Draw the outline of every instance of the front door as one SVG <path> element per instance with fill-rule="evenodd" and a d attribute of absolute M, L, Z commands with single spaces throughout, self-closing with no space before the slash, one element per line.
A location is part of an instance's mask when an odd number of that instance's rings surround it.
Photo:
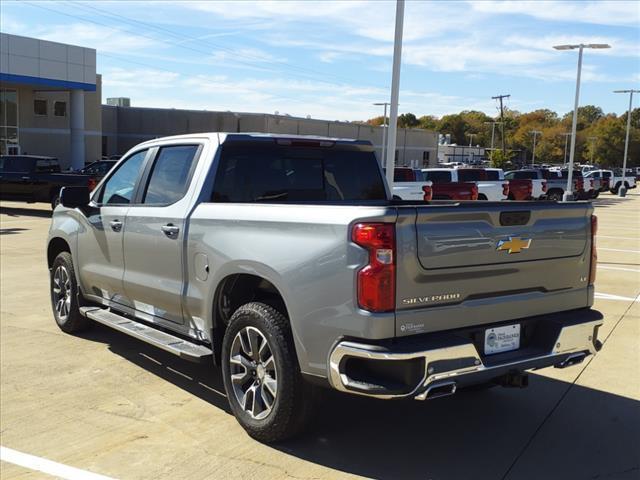
<path fill-rule="evenodd" d="M 91 205 L 85 210 L 85 214 L 80 220 L 85 223 L 78 233 L 78 275 L 85 294 L 93 295 L 114 302 L 126 305 L 129 303 L 124 293 L 123 282 L 124 270 L 123 239 L 126 216 L 135 192 L 148 150 L 141 150 L 129 156 L 109 178 L 94 196 Z"/>
<path fill-rule="evenodd" d="M 191 204 L 191 199 L 187 193 L 199 151 L 199 145 L 174 145 L 158 148 L 155 159 L 147 169 L 143 182 L 146 186 L 136 203 L 131 205 L 126 218 L 124 241 L 124 259 L 125 267 L 124 286 L 125 292 L 137 311 L 178 323 L 183 323 L 182 300 L 184 281 L 183 271 L 185 267 L 183 261 L 185 219 Z"/>

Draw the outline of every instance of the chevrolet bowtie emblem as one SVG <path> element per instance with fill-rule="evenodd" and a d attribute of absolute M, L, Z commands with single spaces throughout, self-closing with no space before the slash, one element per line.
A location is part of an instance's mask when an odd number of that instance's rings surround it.
<path fill-rule="evenodd" d="M 519 237 L 509 237 L 509 240 L 500 240 L 497 245 L 497 251 L 508 251 L 508 254 L 519 253 L 523 250 L 529 248 L 531 243 L 531 239 L 523 239 Z"/>

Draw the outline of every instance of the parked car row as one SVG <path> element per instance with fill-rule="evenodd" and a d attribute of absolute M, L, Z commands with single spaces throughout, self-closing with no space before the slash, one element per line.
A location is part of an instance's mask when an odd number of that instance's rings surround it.
<path fill-rule="evenodd" d="M 569 173 L 567 169 L 559 169 L 555 170 L 536 168 L 509 171 L 505 172 L 498 168 L 475 168 L 458 166 L 454 168 L 435 168 L 415 169 L 407 167 L 397 167 L 394 172 L 394 181 L 393 194 L 404 200 L 488 200 L 492 201 L 513 200 L 521 201 L 532 200 L 562 201 L 565 192 Z M 593 170 L 583 174 L 582 170 L 574 170 L 572 176 L 572 192 L 576 200 L 585 200 L 597 198 L 600 193 L 608 190 L 616 195 L 623 181 L 622 175 L 616 175 L 612 170 Z M 624 183 L 626 189 L 633 189 L 636 185 L 635 177 L 625 176 Z"/>

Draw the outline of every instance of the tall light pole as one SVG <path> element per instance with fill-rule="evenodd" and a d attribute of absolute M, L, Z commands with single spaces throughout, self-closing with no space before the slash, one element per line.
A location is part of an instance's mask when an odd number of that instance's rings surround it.
<path fill-rule="evenodd" d="M 625 185 L 626 177 L 626 169 L 628 150 L 629 136 L 630 130 L 631 114 L 633 98 L 633 93 L 640 93 L 640 90 L 630 89 L 626 90 L 617 90 L 613 93 L 629 93 L 629 106 L 627 114 L 627 120 L 626 133 L 624 154 L 623 163 L 622 181 L 621 185 L 619 189 L 619 196 L 624 197 L 626 194 L 626 189 Z"/>
<path fill-rule="evenodd" d="M 470 140 L 469 147 L 472 147 L 472 143 L 473 137 L 477 135 L 478 134 L 472 133 L 468 133 L 470 134 L 466 134 L 470 137 Z"/>
<path fill-rule="evenodd" d="M 532 133 L 534 137 L 533 140 L 532 162 L 532 168 L 534 167 L 535 163 L 535 155 L 536 143 L 536 139 L 537 135 L 541 135 L 542 133 L 541 131 L 533 130 L 529 133 Z"/>
<path fill-rule="evenodd" d="M 569 169 L 567 177 L 567 186 L 563 195 L 563 201 L 573 200 L 573 194 L 572 190 L 573 184 L 573 168 L 575 151 L 575 147 L 577 123 L 577 113 L 579 102 L 580 83 L 581 75 L 583 52 L 584 48 L 595 49 L 603 49 L 610 48 L 610 45 L 606 44 L 578 44 L 574 45 L 559 45 L 552 47 L 557 50 L 572 50 L 579 49 L 575 97 L 572 124 L 572 132 L 569 162 Z"/>
<path fill-rule="evenodd" d="M 386 167 L 386 154 L 387 132 L 387 107 L 390 105 L 389 102 L 378 102 L 372 104 L 375 106 L 384 106 L 383 127 L 383 141 L 381 159 L 381 165 Z"/>
<path fill-rule="evenodd" d="M 502 147 L 503 159 L 505 155 L 505 149 L 504 126 L 504 115 L 503 98 L 509 98 L 510 94 L 506 95 L 498 95 L 490 98 L 494 99 L 499 100 L 500 106 L 500 115 L 501 133 L 501 137 Z"/>
<path fill-rule="evenodd" d="M 491 145 L 491 149 L 493 152 L 494 146 L 495 132 L 495 128 L 496 124 L 501 124 L 502 122 L 493 121 L 491 122 L 482 122 L 485 124 L 491 124 L 492 126 Z"/>
<path fill-rule="evenodd" d="M 390 113 L 388 139 L 386 158 L 386 174 L 389 190 L 393 192 L 393 186 L 397 129 L 397 121 L 399 94 L 399 90 L 401 59 L 403 29 L 404 7 L 404 0 L 397 0 L 396 7 L 396 16 L 394 46 L 390 108 Z"/>

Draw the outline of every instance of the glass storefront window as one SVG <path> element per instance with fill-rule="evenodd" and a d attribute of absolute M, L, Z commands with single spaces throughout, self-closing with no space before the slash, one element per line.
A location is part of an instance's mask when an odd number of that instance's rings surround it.
<path fill-rule="evenodd" d="M 18 104 L 17 91 L 8 89 L 0 89 L 0 154 L 12 153 L 17 151 L 19 142 L 18 129 Z"/>

